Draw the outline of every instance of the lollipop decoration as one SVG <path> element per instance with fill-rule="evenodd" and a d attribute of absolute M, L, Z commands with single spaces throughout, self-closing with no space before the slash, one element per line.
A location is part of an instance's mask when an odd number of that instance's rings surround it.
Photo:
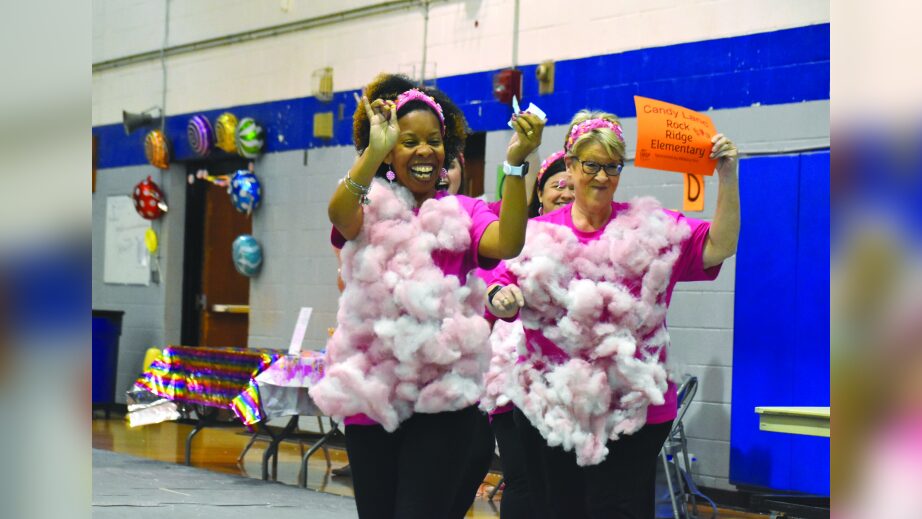
<path fill-rule="evenodd" d="M 248 170 L 239 170 L 231 177 L 230 184 L 230 193 L 232 203 L 236 210 L 249 215 L 252 211 L 258 207 L 261 201 L 261 186 L 259 180 L 253 172 Z"/>
<path fill-rule="evenodd" d="M 194 174 L 189 174 L 187 178 L 189 185 L 194 184 L 196 180 L 203 180 L 218 186 L 229 188 L 230 184 L 230 175 L 221 175 L 213 176 L 205 169 L 200 169 Z"/>
<path fill-rule="evenodd" d="M 197 155 L 202 156 L 207 156 L 211 151 L 215 138 L 215 132 L 208 118 L 203 115 L 195 115 L 189 121 L 187 128 L 187 135 L 190 146 Z"/>
<path fill-rule="evenodd" d="M 215 124 L 216 142 L 217 147 L 229 153 L 236 153 L 235 133 L 238 122 L 236 116 L 229 112 L 225 112 L 218 117 Z"/>
<path fill-rule="evenodd" d="M 254 276 L 259 270 L 263 261 L 263 257 L 261 245 L 257 242 L 253 236 L 244 234 L 237 237 L 232 244 L 232 257 L 235 268 L 241 274 L 248 277 Z"/>
<path fill-rule="evenodd" d="M 236 130 L 236 147 L 239 154 L 246 158 L 256 158 L 260 154 L 263 144 L 263 128 L 256 123 L 252 118 L 246 117 L 239 121 Z"/>
<path fill-rule="evenodd" d="M 150 164 L 160 169 L 167 169 L 169 166 L 169 151 L 168 142 L 164 133 L 160 130 L 151 130 L 145 138 L 144 147 L 146 157 Z"/>
<path fill-rule="evenodd" d="M 261 204 L 261 185 L 259 180 L 253 172 L 254 164 L 250 162 L 247 170 L 239 170 L 231 175 L 211 175 L 206 169 L 201 169 L 187 177 L 189 184 L 193 184 L 198 180 L 206 181 L 218 186 L 227 188 L 232 204 L 237 211 L 249 215 Z"/>
<path fill-rule="evenodd" d="M 158 218 L 167 212 L 168 208 L 160 189 L 149 175 L 147 178 L 135 186 L 132 196 L 135 208 L 140 215 L 144 218 L 150 220 Z"/>

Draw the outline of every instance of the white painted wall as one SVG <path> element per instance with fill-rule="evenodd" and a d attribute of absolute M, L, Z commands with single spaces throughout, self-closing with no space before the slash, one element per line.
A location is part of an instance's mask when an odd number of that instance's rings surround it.
<path fill-rule="evenodd" d="M 168 58 L 167 113 L 171 114 L 311 95 L 311 73 L 318 68 L 333 66 L 335 90 L 358 88 L 380 71 L 408 71 L 422 64 L 423 14 L 419 8 Z M 633 2 L 602 0 L 580 1 L 576 10 L 573 2 L 557 0 L 521 0 L 519 64 L 608 54 L 645 48 L 776 30 L 830 21 L 828 0 L 706 0 Z M 437 74 L 442 77 L 510 66 L 512 61 L 513 0 L 445 1 L 431 5 L 427 62 L 435 64 Z M 355 0 L 346 2 L 280 0 L 174 2 L 170 4 L 169 45 L 183 44 L 379 3 Z M 166 0 L 95 0 L 94 7 L 93 63 L 161 48 L 164 34 L 163 22 Z M 142 110 L 161 103 L 162 74 L 159 59 L 93 74 L 93 126 L 121 121 L 121 109 Z"/>

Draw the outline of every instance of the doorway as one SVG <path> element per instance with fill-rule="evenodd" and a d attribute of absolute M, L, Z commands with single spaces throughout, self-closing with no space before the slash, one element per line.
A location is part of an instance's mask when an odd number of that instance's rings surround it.
<path fill-rule="evenodd" d="M 465 166 L 464 185 L 461 186 L 459 193 L 474 197 L 478 197 L 484 194 L 484 180 L 486 132 L 476 132 L 469 135 L 466 141 L 464 153 L 465 159 Z"/>
<path fill-rule="evenodd" d="M 184 261 L 182 341 L 185 346 L 223 346 L 246 347 L 248 341 L 249 279 L 236 271 L 233 263 L 231 249 L 233 240 L 241 234 L 250 234 L 252 229 L 251 217 L 236 211 L 231 203 L 227 189 L 202 180 L 197 180 L 192 184 L 187 184 Z M 247 161 L 241 158 L 224 157 L 213 159 L 189 162 L 187 166 L 187 175 L 204 168 L 212 175 L 232 175 L 235 171 L 247 168 Z"/>

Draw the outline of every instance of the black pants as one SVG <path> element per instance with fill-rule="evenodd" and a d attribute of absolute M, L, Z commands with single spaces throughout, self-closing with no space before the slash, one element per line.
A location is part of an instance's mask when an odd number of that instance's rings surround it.
<path fill-rule="evenodd" d="M 346 445 L 353 476 L 353 482 L 358 513 L 361 519 L 393 519 L 438 518 L 447 517 L 457 495 L 461 475 L 468 458 L 472 437 L 479 411 L 474 406 L 458 411 L 433 414 L 414 414 L 392 433 L 388 433 L 380 426 L 346 425 Z"/>
<path fill-rule="evenodd" d="M 461 480 L 458 487 L 458 493 L 450 512 L 446 519 L 460 519 L 464 517 L 475 499 L 477 490 L 483 482 L 492 462 L 495 443 L 488 416 L 484 413 L 478 412 L 470 449 L 465 468 L 462 473 Z"/>
<path fill-rule="evenodd" d="M 528 484 L 528 471 L 526 465 L 526 451 L 523 445 L 517 428 L 514 423 L 512 411 L 493 416 L 491 426 L 499 447 L 501 463 L 505 487 L 503 491 L 500 512 L 501 519 L 532 519 L 538 516 L 536 510 Z"/>
<path fill-rule="evenodd" d="M 517 409 L 515 419 L 521 431 L 528 456 L 536 467 L 535 475 L 544 481 L 535 482 L 546 494 L 551 517 L 562 519 L 590 518 L 595 519 L 652 519 L 655 515 L 655 476 L 659 453 L 671 427 L 671 422 L 645 426 L 637 432 L 606 443 L 610 452 L 604 461 L 597 465 L 580 467 L 576 463 L 575 454 L 558 447 L 549 447 L 537 431 Z"/>
<path fill-rule="evenodd" d="M 470 457 L 459 488 L 459 494 L 449 517 L 459 519 L 465 516 L 475 498 L 477 490 L 484 480 L 492 462 L 494 449 L 494 437 L 499 446 L 504 485 L 500 509 L 500 519 L 533 519 L 536 515 L 528 486 L 527 470 L 525 464 L 525 451 L 513 420 L 513 416 L 510 412 L 493 416 L 492 424 L 486 415 L 481 415 L 477 423 Z"/>

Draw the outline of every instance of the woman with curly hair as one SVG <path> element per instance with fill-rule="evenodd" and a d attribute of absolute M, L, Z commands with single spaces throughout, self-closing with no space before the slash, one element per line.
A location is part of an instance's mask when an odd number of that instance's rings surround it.
<path fill-rule="evenodd" d="M 515 133 L 507 151 L 505 202 L 498 218 L 483 202 L 435 189 L 441 172 L 463 147 L 466 125 L 463 113 L 438 89 L 418 87 L 404 76 L 381 75 L 365 88 L 354 116 L 354 140 L 360 155 L 334 192 L 329 205 L 333 245 L 342 248 L 342 276 L 346 286 L 340 300 L 336 331 L 328 342 L 325 377 L 309 391 L 318 406 L 328 415 L 344 418 L 347 447 L 359 515 L 363 518 L 446 517 L 456 494 L 466 460 L 483 390 L 483 375 L 489 362 L 489 327 L 483 316 L 484 284 L 473 272 L 478 267 L 492 268 L 502 259 L 516 257 L 524 241 L 526 205 L 521 163 L 540 143 L 544 122 L 531 114 L 519 114 L 514 121 Z"/>

